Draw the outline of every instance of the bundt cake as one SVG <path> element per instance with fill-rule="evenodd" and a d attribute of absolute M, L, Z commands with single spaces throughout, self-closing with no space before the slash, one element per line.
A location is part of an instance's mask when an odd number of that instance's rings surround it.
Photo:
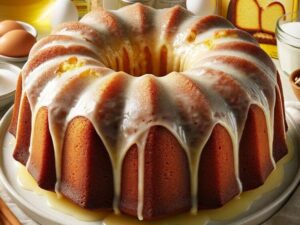
<path fill-rule="evenodd" d="M 237 29 L 225 19 L 217 16 L 197 17 L 178 6 L 168 9 L 156 10 L 141 4 L 135 4 L 115 11 L 106 11 L 100 8 L 84 16 L 81 21 L 61 25 L 51 35 L 40 40 L 33 48 L 19 78 L 10 132 L 16 136 L 16 144 L 13 155 L 16 160 L 25 165 L 40 187 L 57 192 L 82 207 L 92 209 L 109 209 L 146 220 L 159 218 L 183 212 L 220 207 L 242 192 L 262 185 L 279 160 L 286 154 L 284 110 L 280 80 L 272 60 L 259 48 L 257 42 L 247 33 Z"/>

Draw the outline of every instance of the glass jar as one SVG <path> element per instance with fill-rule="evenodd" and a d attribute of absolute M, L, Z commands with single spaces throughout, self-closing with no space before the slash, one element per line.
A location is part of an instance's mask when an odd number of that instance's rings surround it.
<path fill-rule="evenodd" d="M 298 13 L 289 13 L 279 18 L 276 28 L 276 34 L 278 53 L 280 64 L 283 71 L 289 76 L 295 70 L 300 68 L 300 19 Z"/>

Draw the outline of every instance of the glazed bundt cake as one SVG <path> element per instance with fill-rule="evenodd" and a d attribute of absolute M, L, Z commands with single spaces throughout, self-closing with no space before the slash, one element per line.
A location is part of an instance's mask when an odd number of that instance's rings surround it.
<path fill-rule="evenodd" d="M 82 207 L 92 209 L 110 209 L 143 219 L 153 219 L 189 211 L 220 207 L 242 192 L 262 185 L 279 160 L 286 154 L 284 112 L 283 99 L 279 77 L 272 61 L 258 46 L 257 42 L 245 32 L 234 28 L 226 19 L 216 16 L 198 18 L 179 6 L 158 11 L 138 3 L 115 11 L 106 11 L 100 8 L 84 16 L 80 22 L 68 23 L 60 26 L 49 36 L 39 41 L 32 50 L 19 80 L 10 132 L 16 136 L 16 145 L 13 155 L 15 159 L 25 165 L 41 188 L 55 191 Z"/>

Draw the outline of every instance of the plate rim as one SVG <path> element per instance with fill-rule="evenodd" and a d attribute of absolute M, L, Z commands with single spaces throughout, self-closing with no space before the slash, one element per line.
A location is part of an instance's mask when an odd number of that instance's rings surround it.
<path fill-rule="evenodd" d="M 3 55 L 0 54 L 0 59 L 11 62 L 23 62 L 27 61 L 28 57 L 29 56 L 21 57 L 11 57 Z"/>
<path fill-rule="evenodd" d="M 31 34 L 36 38 L 37 38 L 38 34 L 38 32 L 36 28 L 32 25 L 29 23 L 22 21 L 17 20 L 16 22 L 23 26 L 25 30 Z"/>
<path fill-rule="evenodd" d="M 0 181 L 5 190 L 9 195 L 22 210 L 27 214 L 33 213 L 37 215 L 35 216 L 41 217 L 39 212 L 35 207 L 30 204 L 26 203 L 28 202 L 20 196 L 12 186 L 7 179 L 3 171 L 3 164 L 1 159 L 0 162 Z M 8 131 L 9 123 L 8 121 L 11 119 L 12 115 L 13 107 L 12 105 L 7 112 L 5 114 L 0 121 L 0 136 L 2 136 L 2 128 L 4 125 L 5 135 Z M 0 146 L 4 145 L 3 144 L 4 139 L 0 138 Z M 50 218 L 47 218 L 47 220 L 51 220 L 55 224 L 56 222 Z M 1 154 L 0 154 L 2 157 L 2 150 L 1 148 Z"/>
<path fill-rule="evenodd" d="M 0 68 L 11 71 L 12 72 L 14 77 L 15 77 L 15 87 L 17 86 L 18 79 L 20 75 L 21 69 L 21 68 L 11 63 L 3 61 L 0 61 Z M 16 91 L 16 88 L 14 88 L 12 91 L 5 93 L 1 95 L 0 96 L 0 111 L 4 109 L 3 108 L 7 107 L 14 99 Z"/>

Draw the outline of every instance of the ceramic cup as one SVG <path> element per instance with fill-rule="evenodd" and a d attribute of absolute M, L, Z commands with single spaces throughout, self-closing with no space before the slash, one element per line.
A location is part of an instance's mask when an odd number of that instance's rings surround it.
<path fill-rule="evenodd" d="M 298 100 L 300 100 L 300 83 L 298 86 L 295 82 L 296 78 L 298 77 L 299 80 L 300 78 L 300 68 L 296 70 L 289 76 L 289 80 L 292 87 L 294 93 Z"/>

